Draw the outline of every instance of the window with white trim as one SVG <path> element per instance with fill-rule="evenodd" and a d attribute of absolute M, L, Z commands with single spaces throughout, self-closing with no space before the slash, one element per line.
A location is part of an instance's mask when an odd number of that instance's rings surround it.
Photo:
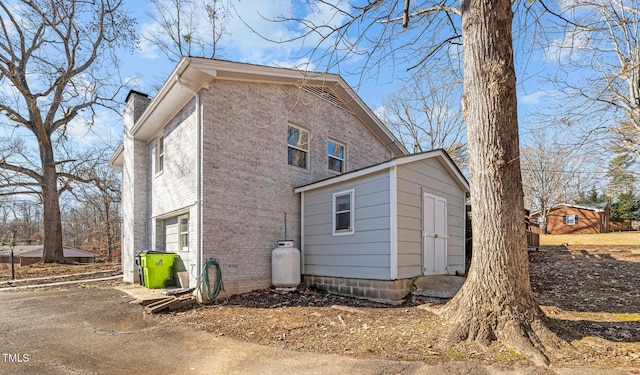
<path fill-rule="evenodd" d="M 578 216 L 577 214 L 574 214 L 570 215 L 564 215 L 563 218 L 563 224 L 568 225 L 573 225 L 577 224 L 578 220 Z"/>
<path fill-rule="evenodd" d="M 308 163 L 309 137 L 309 132 L 301 128 L 295 126 L 289 125 L 288 128 L 287 142 L 288 146 L 288 164 L 302 168 L 307 169 Z"/>
<path fill-rule="evenodd" d="M 155 161 L 155 173 L 159 173 L 163 171 L 164 161 L 164 136 L 159 136 L 161 137 L 156 138 L 155 149 L 156 160 Z"/>
<path fill-rule="evenodd" d="M 355 192 L 353 189 L 347 191 L 339 192 L 333 194 L 333 235 L 346 235 L 354 233 L 354 200 Z"/>
<path fill-rule="evenodd" d="M 329 140 L 328 145 L 328 168 L 333 171 L 342 173 L 344 172 L 345 152 L 345 146 L 335 141 Z"/>
<path fill-rule="evenodd" d="M 179 249 L 183 251 L 188 251 L 189 241 L 189 215 L 183 215 L 178 218 L 179 230 Z"/>

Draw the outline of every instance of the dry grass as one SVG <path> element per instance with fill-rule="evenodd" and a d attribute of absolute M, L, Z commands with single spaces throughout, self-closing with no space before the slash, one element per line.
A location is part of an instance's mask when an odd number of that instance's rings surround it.
<path fill-rule="evenodd" d="M 546 235 L 540 235 L 540 246 L 558 246 L 563 244 L 576 245 L 595 245 L 600 246 L 605 245 L 609 246 L 624 245 L 640 245 L 640 232 L 635 231 L 633 232 L 619 232 L 609 233 L 587 234 Z"/>
<path fill-rule="evenodd" d="M 79 264 L 43 264 L 38 263 L 25 266 L 15 265 L 15 276 L 16 280 L 25 279 L 58 276 L 103 271 L 112 270 L 120 270 L 122 266 L 118 263 L 101 263 Z M 11 280 L 11 268 L 9 264 L 0 264 L 0 281 L 6 281 Z"/>

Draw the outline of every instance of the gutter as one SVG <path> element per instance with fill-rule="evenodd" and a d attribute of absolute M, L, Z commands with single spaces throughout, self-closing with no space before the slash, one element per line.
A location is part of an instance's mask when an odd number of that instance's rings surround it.
<path fill-rule="evenodd" d="M 161 103 L 166 95 L 170 92 L 174 82 L 172 79 L 168 79 L 159 90 L 157 94 L 145 109 L 136 122 L 130 132 L 133 137 L 136 134 L 149 117 Z M 195 95 L 196 95 L 192 90 L 181 83 L 179 77 L 185 72 L 191 61 L 189 58 L 182 58 L 176 67 L 170 75 L 169 78 L 176 77 L 176 80 L 180 86 Z"/>
<path fill-rule="evenodd" d="M 198 284 L 200 270 L 204 263 L 204 255 L 202 249 L 202 221 L 203 217 L 202 202 L 202 145 L 203 147 L 202 138 L 201 101 L 201 95 L 189 87 L 186 82 L 182 80 L 181 74 L 176 74 L 176 81 L 180 87 L 191 93 L 195 97 L 196 127 L 196 175 L 195 179 L 196 193 L 196 215 L 197 219 L 196 228 L 196 263 L 195 276 L 193 273 L 193 267 L 191 270 L 191 274 L 195 279 Z"/>

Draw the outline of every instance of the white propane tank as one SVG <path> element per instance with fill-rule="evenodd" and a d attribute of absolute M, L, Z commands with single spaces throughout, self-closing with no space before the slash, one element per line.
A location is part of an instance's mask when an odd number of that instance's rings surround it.
<path fill-rule="evenodd" d="M 278 241 L 278 246 L 272 252 L 272 283 L 275 288 L 295 288 L 301 283 L 300 256 L 300 251 L 293 246 L 293 241 L 290 240 Z"/>

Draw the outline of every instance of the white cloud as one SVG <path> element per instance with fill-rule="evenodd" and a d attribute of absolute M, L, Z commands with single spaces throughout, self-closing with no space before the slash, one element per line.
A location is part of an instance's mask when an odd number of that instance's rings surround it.
<path fill-rule="evenodd" d="M 304 30 L 299 29 L 299 24 L 295 22 L 273 22 L 285 18 L 303 18 L 316 25 L 339 25 L 345 20 L 345 15 L 337 12 L 334 7 L 326 4 L 312 6 L 295 0 L 284 1 L 280 0 L 244 0 L 234 4 L 225 26 L 225 34 L 219 43 L 218 58 L 257 64 L 285 66 L 309 66 L 309 58 L 303 53 L 321 43 L 321 36 L 317 33 L 312 33 L 304 37 Z M 158 48 L 147 41 L 142 37 L 140 47 L 140 55 L 146 59 L 157 59 L 161 54 Z M 142 36 L 158 32 L 161 28 L 159 24 L 150 19 L 141 25 L 140 32 Z M 336 1 L 336 5 L 340 7 L 349 7 L 348 3 L 343 1 Z M 203 12 L 199 12 L 203 16 L 202 20 L 197 20 L 196 24 L 207 25 Z M 203 27 L 195 32 L 201 31 L 206 32 L 207 27 Z"/>
<path fill-rule="evenodd" d="M 543 97 L 547 96 L 547 93 L 541 90 L 539 90 L 530 94 L 521 96 L 518 98 L 520 103 L 525 104 L 538 104 Z"/>
<path fill-rule="evenodd" d="M 91 126 L 87 125 L 86 119 L 81 118 L 77 118 L 71 121 L 67 127 L 66 134 L 80 144 L 84 146 L 90 146 L 100 144 L 113 144 L 121 138 L 122 133 L 121 120 L 116 116 L 110 112 L 104 111 L 97 111 L 96 116 Z"/>
<path fill-rule="evenodd" d="M 146 39 L 141 37 L 138 47 L 139 47 L 139 52 L 143 58 L 148 59 L 155 59 L 159 57 L 158 48 L 153 44 Z M 148 23 L 141 26 L 140 34 L 143 35 L 149 35 L 147 34 L 158 32 L 159 25 L 155 23 Z"/>

